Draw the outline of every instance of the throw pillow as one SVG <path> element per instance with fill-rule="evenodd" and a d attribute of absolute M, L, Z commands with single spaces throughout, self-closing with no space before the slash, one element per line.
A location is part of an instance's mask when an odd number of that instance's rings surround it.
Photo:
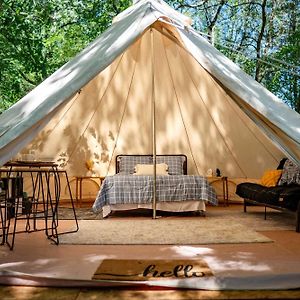
<path fill-rule="evenodd" d="M 146 156 L 142 155 L 140 156 L 128 155 L 122 156 L 123 155 L 119 156 L 119 173 L 124 174 L 132 174 L 134 173 L 136 164 L 150 164 L 152 161 L 152 157 L 150 156 Z"/>
<path fill-rule="evenodd" d="M 287 159 L 284 164 L 282 175 L 278 183 L 278 185 L 292 185 L 297 184 L 295 185 L 300 185 L 300 168 L 299 166 L 295 164 L 289 159 Z"/>
<path fill-rule="evenodd" d="M 137 164 L 135 167 L 135 171 L 134 175 L 152 175 L 153 173 L 153 164 Z M 160 163 L 162 164 L 156 164 L 156 174 L 159 175 L 168 175 L 167 169 L 168 171 L 168 165 L 164 163 Z"/>
<path fill-rule="evenodd" d="M 282 174 L 282 170 L 268 170 L 266 171 L 265 171 L 261 179 L 261 185 L 263 185 L 269 187 L 276 186 Z"/>
<path fill-rule="evenodd" d="M 184 158 L 183 156 L 169 155 L 171 156 L 165 155 L 161 155 L 163 156 L 157 156 L 156 160 L 157 164 L 164 163 L 168 165 L 168 171 L 169 175 L 184 175 L 183 168 Z"/>

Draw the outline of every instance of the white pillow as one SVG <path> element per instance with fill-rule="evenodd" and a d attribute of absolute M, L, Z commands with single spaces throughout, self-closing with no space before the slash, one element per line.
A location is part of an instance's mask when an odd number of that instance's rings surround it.
<path fill-rule="evenodd" d="M 134 175 L 153 175 L 153 164 L 137 164 L 135 167 L 135 171 Z M 168 165 L 164 163 L 160 163 L 162 164 L 156 164 L 156 174 L 159 175 L 168 175 Z"/>

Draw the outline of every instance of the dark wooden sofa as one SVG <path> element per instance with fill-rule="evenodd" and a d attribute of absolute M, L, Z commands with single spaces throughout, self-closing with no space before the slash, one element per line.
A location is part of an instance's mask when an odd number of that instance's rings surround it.
<path fill-rule="evenodd" d="M 237 185 L 236 194 L 244 199 L 244 212 L 247 212 L 247 207 L 255 205 L 263 206 L 265 211 L 264 217 L 266 220 L 267 212 L 267 207 L 282 211 L 288 212 L 296 216 L 296 232 L 300 232 L 300 185 L 295 183 L 279 185 L 269 187 L 261 185 L 261 184 L 245 182 Z"/>

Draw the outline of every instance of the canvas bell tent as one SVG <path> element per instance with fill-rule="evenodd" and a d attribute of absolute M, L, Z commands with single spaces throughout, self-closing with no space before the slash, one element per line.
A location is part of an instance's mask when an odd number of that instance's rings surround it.
<path fill-rule="evenodd" d="M 287 156 L 300 164 L 300 119 L 298 114 L 244 72 L 193 30 L 188 18 L 174 10 L 161 0 L 141 0 L 116 17 L 110 28 L 73 59 L 63 66 L 13 106 L 0 116 L 0 164 L 4 163 L 20 154 L 33 150 L 37 159 L 53 159 L 71 175 L 85 175 L 89 170 L 98 175 L 104 176 L 115 172 L 115 155 L 120 154 L 152 154 L 154 143 L 157 154 L 185 154 L 188 158 L 188 174 L 206 174 L 208 169 L 220 168 L 222 174 L 233 177 L 259 178 L 267 168 L 275 168 L 282 157 Z"/>

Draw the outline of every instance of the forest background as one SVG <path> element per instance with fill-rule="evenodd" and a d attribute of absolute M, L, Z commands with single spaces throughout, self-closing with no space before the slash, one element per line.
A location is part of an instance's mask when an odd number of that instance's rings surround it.
<path fill-rule="evenodd" d="M 115 16 L 132 4 L 130 0 L 109 1 L 97 0 L 0 0 L 0 113 L 16 102 L 55 71 L 78 53 L 110 26 Z M 299 27 L 300 13 L 300 0 L 256 0 L 252 1 L 242 0 L 205 0 L 201 1 L 185 0 L 170 1 L 164 0 L 171 6 L 193 19 L 192 26 L 210 41 L 218 49 L 237 64 L 251 76 L 280 98 L 292 108 L 300 113 L 300 31 Z"/>

